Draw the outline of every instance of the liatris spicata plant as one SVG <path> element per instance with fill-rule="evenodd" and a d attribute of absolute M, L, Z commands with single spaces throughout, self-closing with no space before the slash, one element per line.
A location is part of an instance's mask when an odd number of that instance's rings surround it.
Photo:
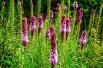
<path fill-rule="evenodd" d="M 28 42 L 28 29 L 27 22 L 27 18 L 25 17 L 23 18 L 22 19 L 22 43 L 25 48 Z"/>
<path fill-rule="evenodd" d="M 60 26 L 60 30 L 62 41 L 64 40 L 64 34 L 66 31 L 66 15 L 64 14 L 63 13 Z"/>
<path fill-rule="evenodd" d="M 50 14 L 50 20 L 52 20 L 53 16 L 53 11 L 51 9 Z"/>
<path fill-rule="evenodd" d="M 50 27 L 50 40 L 54 32 L 55 28 L 52 24 Z"/>
<path fill-rule="evenodd" d="M 79 25 L 80 22 L 81 24 L 83 13 L 83 9 L 81 7 L 78 11 L 77 15 L 77 19 L 76 19 Z"/>
<path fill-rule="evenodd" d="M 71 24 L 71 22 L 69 18 L 67 19 L 66 20 L 66 41 L 68 38 L 68 36 L 71 30 L 70 26 Z"/>
<path fill-rule="evenodd" d="M 60 4 L 58 2 L 56 9 L 59 13 L 60 10 Z"/>
<path fill-rule="evenodd" d="M 86 37 L 87 33 L 86 30 L 83 30 L 81 36 L 80 41 L 82 46 L 81 47 L 81 51 L 84 47 L 85 42 L 86 44 Z"/>
<path fill-rule="evenodd" d="M 39 18 L 38 16 L 38 36 L 40 33 L 42 28 L 43 18 L 41 15 Z"/>
<path fill-rule="evenodd" d="M 46 38 L 46 39 L 50 37 L 50 30 L 48 29 L 47 28 L 45 32 Z"/>
<path fill-rule="evenodd" d="M 33 37 L 34 31 L 36 28 L 36 17 L 32 16 L 31 15 L 30 21 L 30 25 L 31 37 Z"/>
<path fill-rule="evenodd" d="M 78 2 L 77 1 L 73 3 L 73 6 L 76 10 L 78 7 Z"/>
<path fill-rule="evenodd" d="M 58 57 L 57 50 L 56 37 L 56 33 L 54 31 L 53 34 L 51 38 L 51 47 L 50 58 L 51 68 L 54 68 L 56 63 L 57 63 Z"/>

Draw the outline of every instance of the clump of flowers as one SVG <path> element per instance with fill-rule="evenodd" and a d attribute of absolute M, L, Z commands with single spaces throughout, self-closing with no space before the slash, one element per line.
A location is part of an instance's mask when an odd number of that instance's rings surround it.
<path fill-rule="evenodd" d="M 54 31 L 51 37 L 51 45 L 50 58 L 51 68 L 55 68 L 54 67 L 57 62 L 58 58 L 57 50 L 56 37 L 56 33 Z"/>
<path fill-rule="evenodd" d="M 78 11 L 77 16 L 77 21 L 79 24 L 82 20 L 83 13 L 83 9 L 81 7 Z"/>
<path fill-rule="evenodd" d="M 28 42 L 28 29 L 27 22 L 27 18 L 25 17 L 23 18 L 22 19 L 22 43 L 24 47 L 25 45 L 25 48 Z"/>
<path fill-rule="evenodd" d="M 81 36 L 80 40 L 82 47 L 81 45 L 81 49 L 83 49 L 86 42 L 86 37 L 87 33 L 86 30 L 83 30 Z"/>
<path fill-rule="evenodd" d="M 38 36 L 40 33 L 42 28 L 43 18 L 41 15 L 39 18 L 38 16 Z"/>
<path fill-rule="evenodd" d="M 56 9 L 59 13 L 60 10 L 60 4 L 58 2 Z"/>
<path fill-rule="evenodd" d="M 60 30 L 62 41 L 64 40 L 64 34 L 66 31 L 66 15 L 64 14 L 63 13 L 60 26 Z"/>
<path fill-rule="evenodd" d="M 30 27 L 31 35 L 33 38 L 34 31 L 36 28 L 36 17 L 32 16 L 31 15 L 30 22 Z"/>

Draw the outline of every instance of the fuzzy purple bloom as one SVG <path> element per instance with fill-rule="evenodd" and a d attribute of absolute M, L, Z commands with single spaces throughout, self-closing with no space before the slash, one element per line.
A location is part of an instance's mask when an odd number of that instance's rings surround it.
<path fill-rule="evenodd" d="M 64 40 L 64 34 L 66 31 L 66 15 L 64 13 L 62 16 L 60 27 L 60 29 L 62 41 Z"/>
<path fill-rule="evenodd" d="M 81 7 L 78 11 L 77 16 L 77 21 L 78 23 L 81 22 L 83 14 L 83 9 Z"/>
<path fill-rule="evenodd" d="M 34 31 L 36 28 L 36 17 L 32 16 L 31 15 L 30 22 L 30 26 L 31 36 L 33 36 L 34 32 Z"/>
<path fill-rule="evenodd" d="M 46 38 L 50 38 L 50 30 L 48 29 L 47 28 L 45 32 Z"/>
<path fill-rule="evenodd" d="M 56 33 L 54 31 L 53 34 L 51 38 L 51 48 L 50 57 L 50 61 L 52 65 L 52 67 L 56 64 L 58 59 L 57 49 L 56 45 L 57 47 L 56 40 Z"/>
<path fill-rule="evenodd" d="M 81 36 L 80 41 L 82 45 L 81 49 L 83 49 L 84 45 L 86 42 L 86 34 L 87 34 L 86 30 L 83 30 Z"/>
<path fill-rule="evenodd" d="M 71 31 L 70 24 L 71 26 L 71 21 L 69 17 L 67 20 L 66 18 L 66 41 L 68 37 L 68 36 Z"/>
<path fill-rule="evenodd" d="M 42 28 L 43 18 L 41 15 L 39 18 L 38 16 L 38 36 L 40 33 Z"/>
<path fill-rule="evenodd" d="M 78 7 L 78 2 L 77 1 L 73 3 L 73 7 L 77 9 Z"/>
<path fill-rule="evenodd" d="M 52 37 L 55 30 L 55 28 L 52 24 L 50 27 L 50 40 L 51 38 Z"/>
<path fill-rule="evenodd" d="M 25 17 L 23 18 L 22 19 L 22 42 L 23 46 L 26 46 L 28 42 L 28 29 L 27 22 L 27 18 Z"/>
<path fill-rule="evenodd" d="M 60 10 L 60 4 L 58 2 L 56 9 L 59 13 Z"/>

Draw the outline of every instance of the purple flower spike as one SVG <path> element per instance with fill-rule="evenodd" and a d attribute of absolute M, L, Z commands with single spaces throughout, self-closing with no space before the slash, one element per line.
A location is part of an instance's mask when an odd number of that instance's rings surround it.
<path fill-rule="evenodd" d="M 53 11 L 51 9 L 50 14 L 50 20 L 52 20 L 53 16 Z"/>
<path fill-rule="evenodd" d="M 30 22 L 30 27 L 31 35 L 33 38 L 34 31 L 36 28 L 36 17 L 32 16 L 31 15 Z"/>
<path fill-rule="evenodd" d="M 60 4 L 58 2 L 56 9 L 59 13 L 60 10 Z"/>
<path fill-rule="evenodd" d="M 28 42 L 28 33 L 27 28 L 28 30 L 27 22 L 27 18 L 25 17 L 23 18 L 22 19 L 22 42 L 23 46 L 26 46 Z"/>
<path fill-rule="evenodd" d="M 77 1 L 73 3 L 73 7 L 77 9 L 78 7 L 78 2 Z"/>
<path fill-rule="evenodd" d="M 69 33 L 71 31 L 71 27 L 70 29 L 71 22 L 70 19 L 67 19 L 66 22 L 66 40 L 67 40 Z"/>
<path fill-rule="evenodd" d="M 62 16 L 60 27 L 60 29 L 62 41 L 64 40 L 64 34 L 66 31 L 66 15 L 64 13 Z"/>
<path fill-rule="evenodd" d="M 46 38 L 49 38 L 50 36 L 50 30 L 48 28 L 45 32 Z"/>
<path fill-rule="evenodd" d="M 85 48 L 84 47 L 85 42 L 86 44 L 86 34 L 87 34 L 86 30 L 83 30 L 81 36 L 80 41 L 82 45 L 81 49 Z"/>
<path fill-rule="evenodd" d="M 56 45 L 57 47 L 56 40 L 56 33 L 54 31 L 53 34 L 51 38 L 51 51 L 50 56 L 50 60 L 52 67 L 53 68 L 54 68 L 55 64 L 56 64 L 58 59 L 57 49 Z"/>
<path fill-rule="evenodd" d="M 50 27 L 50 40 L 54 32 L 55 28 L 52 24 Z"/>
<path fill-rule="evenodd" d="M 40 33 L 42 28 L 43 18 L 41 15 L 39 18 L 38 16 L 38 36 Z"/>
<path fill-rule="evenodd" d="M 83 13 L 83 9 L 81 7 L 78 11 L 77 18 L 77 22 L 80 23 L 82 19 Z"/>

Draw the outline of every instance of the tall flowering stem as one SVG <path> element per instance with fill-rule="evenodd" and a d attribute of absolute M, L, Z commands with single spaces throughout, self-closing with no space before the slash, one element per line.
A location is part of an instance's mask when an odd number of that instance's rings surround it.
<path fill-rule="evenodd" d="M 70 29 L 71 24 L 72 20 L 71 22 L 71 17 L 67 19 L 66 20 L 66 41 L 68 38 L 68 36 L 71 31 L 71 27 Z"/>
<path fill-rule="evenodd" d="M 73 3 L 73 9 L 74 7 L 73 15 L 73 19 L 72 30 L 74 30 L 75 27 L 76 17 L 78 5 L 78 2 L 77 1 Z M 73 31 L 71 32 L 73 33 Z"/>
<path fill-rule="evenodd" d="M 28 43 L 28 29 L 27 22 L 27 18 L 25 17 L 23 18 L 22 19 L 22 43 L 24 47 L 26 47 Z"/>
<path fill-rule="evenodd" d="M 31 15 L 30 21 L 30 25 L 31 37 L 33 37 L 34 31 L 36 28 L 36 17 L 32 16 Z"/>
<path fill-rule="evenodd" d="M 81 47 L 81 51 L 83 49 L 86 42 L 86 37 L 87 33 L 86 30 L 83 30 L 81 36 L 80 41 L 82 46 Z"/>
<path fill-rule="evenodd" d="M 66 31 L 66 15 L 64 14 L 63 13 L 60 26 L 60 30 L 62 41 L 64 40 L 64 35 Z"/>
<path fill-rule="evenodd" d="M 38 35 L 39 37 L 42 27 L 43 21 L 43 17 L 41 16 L 39 17 L 38 18 Z"/>
<path fill-rule="evenodd" d="M 55 30 L 55 28 L 52 24 L 50 27 L 50 40 Z"/>
<path fill-rule="evenodd" d="M 81 68 L 83 68 L 82 61 L 82 51 L 84 47 L 84 46 L 86 43 L 86 37 L 87 33 L 86 30 L 83 30 L 81 36 L 80 40 L 81 44 Z"/>
<path fill-rule="evenodd" d="M 50 38 L 50 30 L 48 29 L 47 28 L 45 32 L 46 37 L 47 38 L 45 39 Z"/>
<path fill-rule="evenodd" d="M 50 58 L 51 68 L 55 68 L 55 64 L 57 63 L 58 57 L 57 50 L 56 37 L 56 33 L 54 31 L 51 37 L 51 45 Z"/>
<path fill-rule="evenodd" d="M 83 9 L 81 7 L 78 11 L 77 15 L 77 19 L 76 19 L 78 24 L 81 23 L 83 15 Z"/>
<path fill-rule="evenodd" d="M 80 33 L 80 27 L 81 27 L 82 17 L 83 17 L 83 9 L 81 8 L 78 10 L 78 13 L 77 13 L 77 19 L 76 20 L 77 20 L 77 37 L 79 37 L 79 33 Z M 78 38 L 77 39 L 78 39 Z"/>

